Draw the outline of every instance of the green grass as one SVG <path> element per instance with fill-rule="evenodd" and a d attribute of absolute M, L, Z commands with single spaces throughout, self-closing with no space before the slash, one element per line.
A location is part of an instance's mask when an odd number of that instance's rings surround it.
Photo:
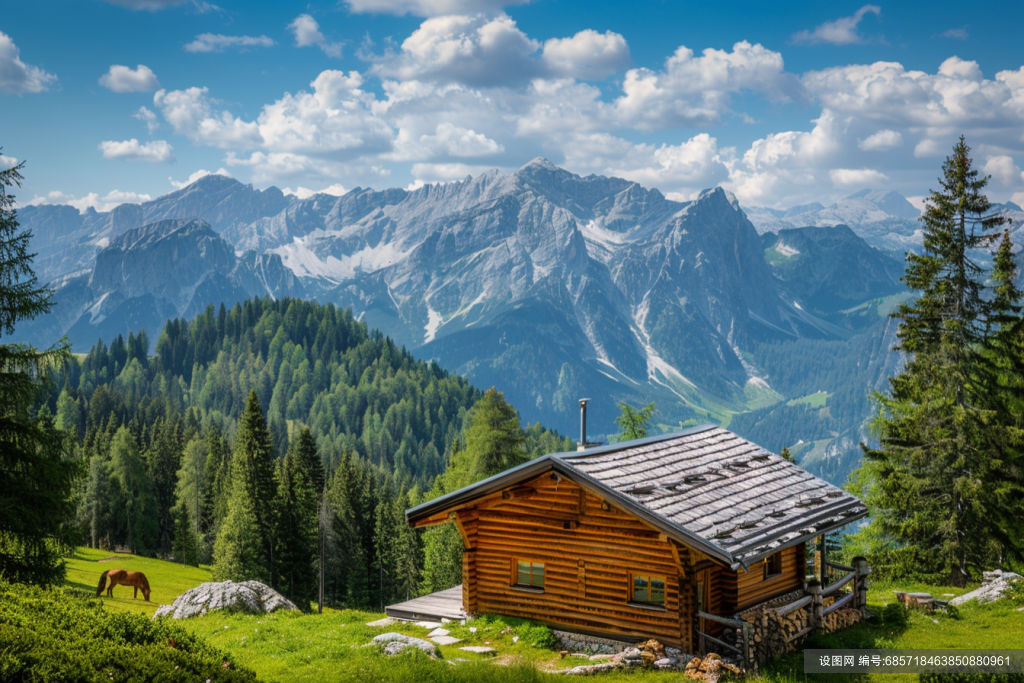
<path fill-rule="evenodd" d="M 425 638 L 426 629 L 402 623 L 387 627 L 370 627 L 365 624 L 383 617 L 379 613 L 327 609 L 323 615 L 286 612 L 255 616 L 215 613 L 178 623 L 225 654 L 230 661 L 256 672 L 260 681 L 281 683 L 354 681 L 359 682 L 422 681 L 426 683 L 527 683 L 560 680 L 555 671 L 586 662 L 575 657 L 562 659 L 550 645 L 550 633 L 546 628 L 521 620 L 486 615 L 466 625 L 452 624 L 444 626 L 464 642 L 440 648 L 444 661 L 434 661 L 418 655 L 382 658 L 375 649 L 362 647 L 375 636 L 390 630 Z M 814 636 L 807 646 L 829 648 L 1008 648 L 1024 641 L 1024 612 L 1017 612 L 1024 598 L 980 606 L 973 604 L 959 608 L 959 620 L 942 615 L 912 612 L 908 629 L 899 631 L 878 622 L 865 622 L 836 634 Z M 170 603 L 181 592 L 210 579 L 208 568 L 198 569 L 152 559 L 120 555 L 112 562 L 98 562 L 112 554 L 82 548 L 69 562 L 68 585 L 94 594 L 96 581 L 102 569 L 120 567 L 145 571 L 154 589 L 152 605 L 133 599 L 124 588 L 115 589 L 116 599 L 103 601 L 108 609 L 152 613 L 157 603 Z M 835 676 L 803 674 L 802 654 L 796 653 L 772 661 L 759 676 L 767 683 L 800 683 L 835 680 Z M 904 583 L 897 585 L 877 583 L 869 591 L 869 608 L 876 613 L 895 600 L 894 590 L 929 592 L 939 598 L 969 590 Z M 624 671 L 601 675 L 603 681 L 680 680 L 680 674 Z M 884 682 L 917 683 L 917 674 L 861 676 L 855 683 Z M 498 658 L 490 659 L 458 650 L 465 645 L 487 645 L 497 648 Z M 447 662 L 461 660 L 455 668 Z"/>
<path fill-rule="evenodd" d="M 902 303 L 906 301 L 912 296 L 910 292 L 901 292 L 881 298 L 878 298 L 866 301 L 852 308 L 841 311 L 840 313 L 849 314 L 874 308 L 879 317 L 886 317 Z"/>
<path fill-rule="evenodd" d="M 808 405 L 814 408 L 821 408 L 826 406 L 828 400 L 832 394 L 823 391 L 820 391 L 801 397 L 790 400 L 787 403 L 788 406 L 794 406 L 802 404 Z"/>
<path fill-rule="evenodd" d="M 140 592 L 138 599 L 133 599 L 134 588 L 117 585 L 114 589 L 114 599 L 102 598 L 105 605 L 112 609 L 123 610 L 152 615 L 159 604 L 170 604 L 179 595 L 189 589 L 211 580 L 210 568 L 206 566 L 198 568 L 150 558 L 87 548 L 78 548 L 74 556 L 67 560 L 67 586 L 87 593 L 94 596 L 100 576 L 104 570 L 121 569 L 144 572 L 151 588 L 150 603 L 145 602 Z"/>

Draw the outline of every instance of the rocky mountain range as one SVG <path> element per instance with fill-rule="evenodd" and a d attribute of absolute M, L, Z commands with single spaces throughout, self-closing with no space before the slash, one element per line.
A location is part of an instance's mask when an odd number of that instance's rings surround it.
<path fill-rule="evenodd" d="M 659 428 L 670 429 L 692 421 L 721 420 L 797 398 L 777 388 L 764 349 L 795 343 L 843 343 L 860 335 L 884 335 L 882 309 L 904 290 L 898 279 L 903 265 L 863 238 L 877 225 L 910 221 L 907 201 L 887 193 L 866 193 L 828 208 L 816 206 L 789 216 L 744 208 L 723 188 L 708 190 L 691 202 L 676 202 L 626 179 L 575 175 L 538 158 L 511 174 L 492 171 L 463 181 L 408 190 L 356 189 L 341 197 L 319 194 L 302 200 L 273 188 L 261 191 L 223 176 L 207 176 L 183 189 L 140 205 L 124 205 L 107 214 L 55 206 L 24 207 L 18 219 L 35 233 L 38 273 L 57 288 L 55 313 L 20 331 L 24 340 L 45 346 L 66 333 L 79 351 L 98 340 L 145 328 L 154 340 L 164 320 L 254 296 L 298 296 L 351 307 L 356 315 L 422 356 L 467 376 L 479 386 L 499 386 L 527 419 L 575 434 L 578 397 L 592 397 L 590 424 L 599 432 L 612 430 L 617 401 L 657 402 Z M 805 228 L 804 217 L 850 216 L 852 202 L 863 209 L 864 221 L 839 228 Z M 840 432 L 856 435 L 862 416 L 849 418 Z M 874 372 L 889 365 L 883 356 Z"/>

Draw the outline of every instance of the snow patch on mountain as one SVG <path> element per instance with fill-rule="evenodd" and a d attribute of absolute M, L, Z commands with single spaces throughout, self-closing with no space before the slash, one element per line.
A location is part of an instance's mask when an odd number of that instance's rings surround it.
<path fill-rule="evenodd" d="M 428 305 L 428 321 L 424 328 L 425 330 L 424 343 L 429 343 L 434 339 L 438 330 L 443 323 L 443 316 Z"/>

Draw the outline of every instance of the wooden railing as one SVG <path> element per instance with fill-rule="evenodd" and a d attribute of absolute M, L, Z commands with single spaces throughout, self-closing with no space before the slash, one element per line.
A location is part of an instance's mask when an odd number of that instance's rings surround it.
<path fill-rule="evenodd" d="M 739 646 L 730 644 L 698 630 L 697 635 L 707 640 L 717 644 L 739 655 L 748 666 L 750 663 L 751 627 L 749 623 L 739 619 L 723 617 L 698 610 L 697 617 L 713 621 L 731 627 L 736 630 Z"/>

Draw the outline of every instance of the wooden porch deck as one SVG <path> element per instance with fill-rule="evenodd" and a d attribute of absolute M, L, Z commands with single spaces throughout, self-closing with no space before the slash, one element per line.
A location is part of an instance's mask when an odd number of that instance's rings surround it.
<path fill-rule="evenodd" d="M 462 584 L 452 588 L 427 595 L 404 602 L 385 607 L 386 615 L 399 619 L 419 621 L 424 620 L 438 621 L 442 618 L 453 620 L 465 619 L 466 615 L 463 609 L 462 592 Z"/>

